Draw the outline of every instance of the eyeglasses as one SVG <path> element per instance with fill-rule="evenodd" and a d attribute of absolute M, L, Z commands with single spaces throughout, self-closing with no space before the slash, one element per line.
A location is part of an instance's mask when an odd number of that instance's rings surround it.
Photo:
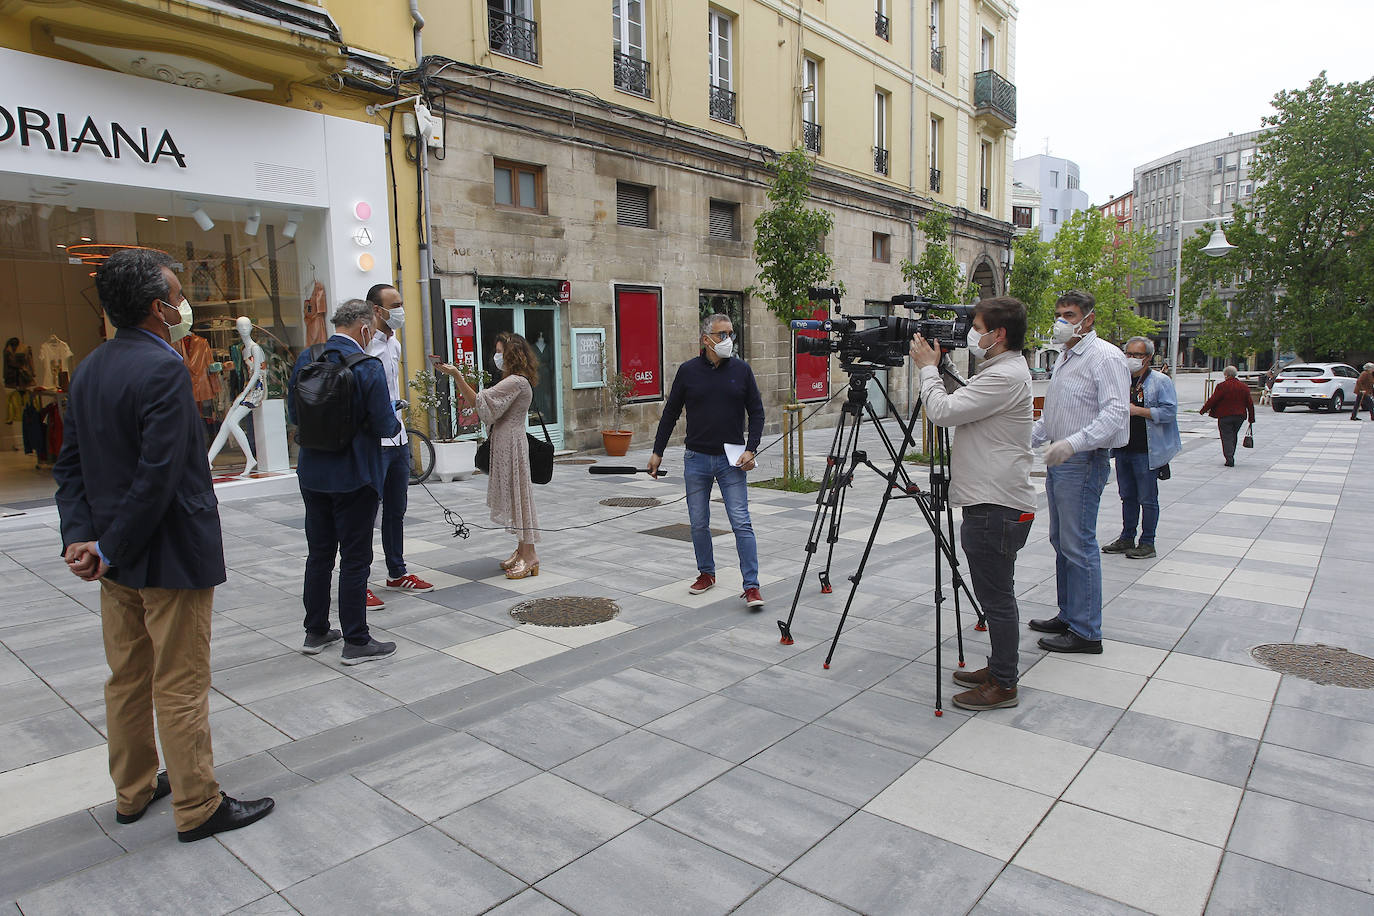
<path fill-rule="evenodd" d="M 717 338 L 722 341 L 727 339 L 736 340 L 736 334 L 732 331 L 718 331 L 716 332 L 707 332 L 706 337 Z"/>

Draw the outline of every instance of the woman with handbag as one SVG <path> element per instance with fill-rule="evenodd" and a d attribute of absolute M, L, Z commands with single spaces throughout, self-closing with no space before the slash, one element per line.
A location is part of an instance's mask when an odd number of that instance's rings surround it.
<path fill-rule="evenodd" d="M 526 419 L 538 378 L 538 361 L 524 337 L 503 331 L 496 339 L 492 363 L 503 376 L 498 383 L 479 392 L 475 391 L 454 365 L 441 363 L 437 368 L 453 379 L 463 404 L 474 406 L 480 419 L 489 426 L 490 456 L 487 500 L 492 519 L 517 537 L 517 549 L 501 566 L 510 580 L 539 575 L 539 562 L 534 546 L 538 538 L 538 525 L 534 503 L 526 429 Z"/>

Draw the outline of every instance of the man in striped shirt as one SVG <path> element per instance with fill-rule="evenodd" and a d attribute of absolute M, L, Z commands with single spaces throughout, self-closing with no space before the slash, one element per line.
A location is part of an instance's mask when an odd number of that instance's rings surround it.
<path fill-rule="evenodd" d="M 1093 329 L 1095 298 L 1087 292 L 1067 291 L 1056 302 L 1053 340 L 1065 347 L 1052 373 L 1041 419 L 1032 428 L 1032 446 L 1048 445 L 1044 452 L 1050 540 L 1056 552 L 1056 576 L 1059 613 L 1055 618 L 1030 620 L 1029 628 L 1052 635 L 1039 639 L 1038 646 L 1050 651 L 1101 654 L 1101 566 L 1096 531 L 1100 498 L 1110 473 L 1108 450 L 1126 445 L 1129 439 L 1129 373 L 1121 349 L 1098 337 Z"/>

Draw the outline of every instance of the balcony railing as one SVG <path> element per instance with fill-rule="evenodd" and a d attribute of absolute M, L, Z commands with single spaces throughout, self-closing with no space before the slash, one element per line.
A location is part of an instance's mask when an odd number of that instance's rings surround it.
<path fill-rule="evenodd" d="M 981 209 L 990 209 L 990 189 L 986 187 L 982 187 L 980 190 L 979 200 Z"/>
<path fill-rule="evenodd" d="M 618 52 L 613 52 L 613 65 L 614 85 L 617 89 L 647 98 L 651 98 L 650 85 L 651 67 L 648 61 Z"/>
<path fill-rule="evenodd" d="M 875 10 L 875 34 L 884 40 L 890 40 L 890 18 Z"/>
<path fill-rule="evenodd" d="M 815 153 L 820 154 L 822 149 L 822 130 L 821 125 L 808 121 L 803 121 L 803 133 L 804 145 L 807 150 Z"/>
<path fill-rule="evenodd" d="M 942 175 L 941 170 L 933 167 L 929 169 L 929 190 L 940 194 L 942 188 Z"/>
<path fill-rule="evenodd" d="M 931 47 L 931 69 L 935 72 L 944 73 L 944 58 L 945 47 Z"/>
<path fill-rule="evenodd" d="M 736 103 L 737 95 L 734 91 L 714 85 L 709 86 L 709 115 L 713 119 L 732 124 L 736 123 Z"/>
<path fill-rule="evenodd" d="M 492 51 L 533 63 L 538 63 L 537 22 L 510 13 L 489 11 L 489 41 Z"/>
<path fill-rule="evenodd" d="M 974 98 L 975 116 L 988 116 L 1006 129 L 1014 128 L 1016 123 L 1016 86 L 993 70 L 983 70 L 974 74 Z"/>
<path fill-rule="evenodd" d="M 874 146 L 873 150 L 874 156 L 874 170 L 876 174 L 887 175 L 889 172 L 889 151 L 883 148 Z"/>

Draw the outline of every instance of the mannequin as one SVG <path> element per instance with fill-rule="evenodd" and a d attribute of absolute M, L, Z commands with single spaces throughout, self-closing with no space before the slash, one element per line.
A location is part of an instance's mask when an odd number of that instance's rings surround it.
<path fill-rule="evenodd" d="M 215 458 L 226 443 L 228 436 L 232 434 L 246 458 L 246 467 L 239 477 L 248 477 L 257 463 L 255 456 L 240 425 L 243 419 L 263 403 L 265 395 L 265 355 L 262 347 L 251 340 L 252 322 L 248 317 L 239 317 L 236 321 L 236 328 L 242 341 L 244 369 L 248 379 L 243 390 L 232 404 L 208 453 L 208 460 L 212 467 Z"/>

